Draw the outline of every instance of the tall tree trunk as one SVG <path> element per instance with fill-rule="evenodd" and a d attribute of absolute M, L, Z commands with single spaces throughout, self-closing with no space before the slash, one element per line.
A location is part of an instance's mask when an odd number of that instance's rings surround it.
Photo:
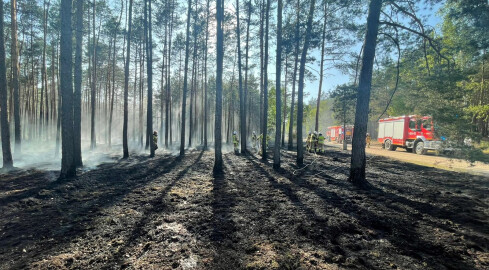
<path fill-rule="evenodd" d="M 49 2 L 46 3 L 46 0 L 44 0 L 43 3 L 44 6 L 43 11 L 43 42 L 41 72 L 42 81 L 41 82 L 41 102 L 40 107 L 41 105 L 40 116 L 40 135 L 42 138 L 43 129 L 44 124 L 45 126 L 45 139 L 48 140 L 48 117 L 49 113 L 48 100 L 47 75 L 46 66 L 46 51 L 47 43 L 46 45 L 47 29 L 47 19 L 49 6 Z M 43 93 L 45 93 L 44 101 L 43 99 Z M 44 107 L 43 103 L 44 102 Z"/>
<path fill-rule="evenodd" d="M 246 22 L 247 26 L 246 31 L 245 54 L 245 71 L 244 92 L 244 98 L 246 102 L 250 105 L 251 105 L 251 100 L 248 100 L 249 93 L 248 88 L 248 82 L 249 60 L 249 42 L 250 32 L 251 10 L 251 0 L 247 1 L 247 18 Z M 246 107 L 245 110 L 245 121 L 247 116 L 248 117 L 247 132 L 246 136 L 250 135 L 250 128 L 251 110 L 246 110 Z"/>
<path fill-rule="evenodd" d="M 203 122 L 204 128 L 204 143 L 203 147 L 206 151 L 208 147 L 208 133 L 207 135 L 208 127 L 208 98 L 207 71 L 208 49 L 209 30 L 210 10 L 210 0 L 207 0 L 206 9 L 206 29 L 205 36 L 204 59 L 204 124 Z"/>
<path fill-rule="evenodd" d="M 289 151 L 293 149 L 293 132 L 295 107 L 296 81 L 298 68 L 299 56 L 300 39 L 299 34 L 300 8 L 300 4 L 299 0 L 298 0 L 296 10 L 296 18 L 294 38 L 295 42 L 294 61 L 294 66 L 292 84 L 291 105 L 289 119 L 289 128 L 288 147 Z M 297 134 L 298 137 L 302 135 Z"/>
<path fill-rule="evenodd" d="M 7 97 L 8 93 L 7 89 L 6 66 L 6 61 L 4 30 L 4 19 L 3 2 L 0 5 L 0 119 L 1 137 L 2 145 L 3 169 L 9 169 L 13 167 L 13 161 L 11 152 L 10 137 L 10 128 L 8 120 Z"/>
<path fill-rule="evenodd" d="M 171 80 L 171 71 L 170 67 L 172 51 L 172 44 L 173 26 L 174 22 L 175 4 L 175 0 L 173 0 L 171 4 L 170 28 L 170 32 L 168 44 L 168 49 L 167 66 L 166 70 L 167 74 L 167 89 L 166 112 L 166 120 L 165 141 L 165 145 L 167 149 L 169 145 L 172 145 L 172 112 L 171 107 L 172 109 Z M 169 138 L 167 137 L 169 132 Z"/>
<path fill-rule="evenodd" d="M 297 164 L 302 165 L 303 163 L 304 155 L 302 135 L 303 119 L 303 92 L 304 86 L 305 70 L 306 60 L 310 37 L 312 28 L 312 24 L 314 12 L 315 0 L 312 0 L 308 16 L 306 31 L 303 50 L 301 56 L 299 75 L 298 98 L 297 128 Z"/>
<path fill-rule="evenodd" d="M 260 128 L 262 135 L 263 133 L 263 100 L 264 72 L 265 74 L 264 67 L 264 16 L 265 18 L 264 12 L 265 0 L 262 0 L 260 7 L 260 27 L 259 31 L 260 41 L 260 88 L 259 109 L 259 130 Z"/>
<path fill-rule="evenodd" d="M 284 85 L 284 90 L 283 101 L 284 103 L 283 108 L 282 127 L 282 131 L 281 146 L 284 147 L 285 147 L 285 133 L 287 114 L 287 91 L 288 65 L 288 59 L 286 54 L 285 56 L 285 73 L 284 80 L 285 78 Z"/>
<path fill-rule="evenodd" d="M 187 80 L 188 78 L 188 72 L 189 52 L 190 30 L 190 23 L 191 11 L 192 11 L 191 7 L 192 1 L 188 0 L 187 22 L 186 31 L 185 57 L 184 72 L 183 92 L 182 97 L 181 127 L 180 150 L 180 154 L 182 157 L 185 153 L 185 134 L 186 112 L 187 90 L 188 84 Z"/>
<path fill-rule="evenodd" d="M 352 152 L 351 165 L 349 179 L 355 186 L 365 187 L 367 184 L 365 171 L 366 165 L 365 146 L 366 142 L 365 140 L 367 128 L 369 107 L 370 96 L 373 68 L 378 33 L 380 13 L 382 6 L 382 0 L 370 0 L 369 13 L 367 20 L 367 31 L 365 39 L 365 45 L 360 75 L 357 100 L 355 118 L 355 126 L 352 143 Z"/>
<path fill-rule="evenodd" d="M 236 0 L 236 14 L 237 24 L 236 28 L 237 42 L 238 66 L 238 84 L 240 103 L 240 126 L 241 148 L 241 153 L 246 155 L 246 104 L 245 95 L 243 89 L 242 67 L 241 54 L 241 37 L 239 11 L 239 0 Z"/>
<path fill-rule="evenodd" d="M 17 7 L 16 0 L 11 0 L 11 49 L 12 73 L 13 100 L 14 128 L 14 138 L 15 142 L 14 147 L 14 151 L 15 155 L 21 155 L 21 130 L 20 107 L 19 80 L 19 54 L 17 34 Z"/>
<path fill-rule="evenodd" d="M 167 98 L 167 88 L 165 84 L 167 79 L 167 73 L 165 72 L 165 68 L 167 65 L 168 59 L 167 50 L 168 37 L 169 33 L 169 28 L 168 23 L 165 23 L 164 30 L 164 43 L 162 53 L 161 79 L 160 98 L 160 132 L 159 141 L 162 146 L 164 141 L 163 132 L 165 132 L 165 138 L 167 141 L 167 134 L 166 130 L 168 127 L 165 128 L 165 123 L 164 119 L 165 115 L 165 107 L 168 107 Z M 165 8 L 168 9 L 169 1 L 167 1 Z M 167 144 L 165 144 L 165 148 L 168 148 Z"/>
<path fill-rule="evenodd" d="M 322 88 L 324 73 L 324 63 L 325 45 L 326 35 L 327 15 L 327 7 L 325 7 L 325 18 L 323 23 L 322 34 L 321 56 L 320 65 L 320 76 L 318 92 L 317 104 L 315 120 L 315 131 L 319 131 L 319 118 L 320 106 L 321 100 Z"/>
<path fill-rule="evenodd" d="M 214 136 L 215 136 L 215 156 L 214 165 L 213 169 L 215 173 L 220 173 L 223 171 L 222 146 L 222 87 L 223 65 L 224 48 L 223 43 L 223 32 L 222 25 L 224 14 L 224 0 L 216 0 L 216 65 L 216 100 Z"/>
<path fill-rule="evenodd" d="M 194 118 L 194 114 L 196 114 L 196 110 L 194 110 L 194 105 L 196 102 L 196 66 L 197 40 L 196 17 L 194 17 L 193 42 L 192 70 L 191 73 L 192 75 L 190 91 L 190 97 L 189 120 L 189 131 L 188 146 L 191 147 L 192 145 L 192 139 L 194 135 L 194 127 L 195 123 Z"/>
<path fill-rule="evenodd" d="M 57 62 L 58 62 L 57 66 L 58 68 L 56 74 L 56 80 L 58 84 L 58 112 L 56 132 L 56 142 L 55 157 L 59 156 L 61 141 L 61 129 L 62 109 L 62 94 L 60 78 L 60 56 L 58 52 L 58 45 L 56 55 L 58 55 Z M 59 32 L 58 39 L 59 40 L 60 38 L 60 34 Z"/>
<path fill-rule="evenodd" d="M 282 106 L 281 101 L 281 74 L 282 64 L 281 60 L 282 48 L 282 14 L 283 4 L 282 0 L 278 0 L 277 17 L 277 38 L 276 61 L 276 129 L 274 151 L 274 157 L 273 168 L 280 168 L 280 151 L 281 129 L 281 123 L 282 119 L 281 114 L 281 110 Z"/>
<path fill-rule="evenodd" d="M 95 27 L 96 5 L 96 0 L 94 0 L 92 4 L 93 6 L 92 18 L 93 18 L 92 22 L 93 48 L 93 52 L 92 61 L 93 59 L 92 68 L 92 75 L 91 98 L 91 142 L 90 149 L 95 149 L 96 147 L 95 121 L 96 111 L 96 94 L 97 72 L 97 55 L 96 44 Z"/>
<path fill-rule="evenodd" d="M 115 31 L 113 39 L 113 43 L 114 48 L 112 58 L 112 84 L 110 106 L 109 118 L 109 122 L 108 133 L 109 131 L 108 139 L 109 147 L 111 147 L 112 139 L 112 132 L 113 112 L 114 108 L 115 92 L 115 77 L 116 55 L 116 47 L 117 33 L 118 33 L 121 22 L 124 6 L 123 0 L 121 0 L 121 9 L 119 18 Z M 123 49 L 123 51 L 123 57 L 125 53 Z"/>
<path fill-rule="evenodd" d="M 123 158 L 129 158 L 128 143 L 128 97 L 129 77 L 130 55 L 131 41 L 132 19 L 132 8 L 133 0 L 129 0 L 129 14 L 128 23 L 127 38 L 126 36 L 127 42 L 127 48 L 126 61 L 124 73 L 125 74 L 124 79 L 124 100 L 123 133 Z M 134 99 L 136 98 L 134 94 Z"/>
<path fill-rule="evenodd" d="M 83 8 L 84 0 L 76 0 L 76 30 L 75 37 L 76 39 L 74 77 L 74 105 L 73 103 L 74 111 L 74 138 L 73 136 L 74 144 L 74 160 L 75 166 L 79 167 L 83 166 L 81 148 L 81 107 L 82 71 L 82 53 L 83 31 Z"/>
<path fill-rule="evenodd" d="M 269 20 L 270 0 L 266 0 L 265 23 L 265 43 L 264 48 L 265 52 L 263 70 L 264 70 L 263 83 L 263 120 L 262 127 L 263 131 L 262 146 L 262 159 L 267 161 L 267 135 L 268 113 L 268 59 L 269 53 L 268 49 L 269 43 Z"/>
<path fill-rule="evenodd" d="M 147 145 L 149 141 L 150 149 L 150 157 L 155 157 L 155 150 L 156 146 L 153 142 L 152 138 L 153 128 L 153 111 L 152 106 L 153 100 L 152 77 L 152 56 L 153 52 L 152 47 L 152 7 L 151 0 L 144 0 L 148 2 L 148 9 L 147 11 L 148 15 L 146 23 L 148 28 L 146 45 L 147 49 L 147 73 L 148 79 L 147 77 L 148 94 L 147 103 L 148 101 L 147 110 Z"/>
<path fill-rule="evenodd" d="M 61 10 L 60 14 L 61 18 L 60 60 L 60 64 L 62 101 L 62 159 L 60 179 L 76 176 L 76 166 L 74 162 L 73 119 L 73 109 L 72 58 L 72 0 L 61 0 Z"/>

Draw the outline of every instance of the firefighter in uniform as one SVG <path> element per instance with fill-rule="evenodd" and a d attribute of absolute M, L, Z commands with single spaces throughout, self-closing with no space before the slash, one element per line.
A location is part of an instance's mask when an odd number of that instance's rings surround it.
<path fill-rule="evenodd" d="M 258 151 L 257 146 L 257 142 L 258 138 L 255 131 L 253 131 L 252 136 L 252 143 L 253 143 L 252 147 L 253 149 L 257 149 Z"/>
<path fill-rule="evenodd" d="M 316 152 L 317 144 L 317 131 L 316 131 L 312 134 L 311 141 L 311 149 L 309 150 Z"/>
<path fill-rule="evenodd" d="M 321 134 L 323 133 L 319 133 L 318 140 L 318 149 L 319 153 L 324 153 L 324 147 L 325 137 Z"/>
<path fill-rule="evenodd" d="M 369 149 L 370 148 L 371 138 L 370 134 L 368 132 L 366 135 L 366 145 Z"/>
<path fill-rule="evenodd" d="M 260 156 L 262 153 L 262 146 L 261 148 L 262 144 L 263 135 L 262 133 L 258 136 L 257 137 L 257 151 Z"/>
<path fill-rule="evenodd" d="M 310 148 L 311 144 L 312 136 L 312 132 L 309 132 L 309 133 L 306 139 L 306 151 L 310 151 L 311 147 Z"/>
<path fill-rule="evenodd" d="M 154 131 L 153 134 L 153 139 L 152 137 L 153 141 L 154 149 L 157 150 L 158 148 L 157 141 L 158 143 L 158 135 L 157 131 Z"/>
<path fill-rule="evenodd" d="M 234 152 L 237 153 L 238 153 L 239 150 L 238 149 L 239 141 L 237 136 L 237 132 L 235 131 L 233 131 L 233 136 L 232 136 L 234 148 Z"/>

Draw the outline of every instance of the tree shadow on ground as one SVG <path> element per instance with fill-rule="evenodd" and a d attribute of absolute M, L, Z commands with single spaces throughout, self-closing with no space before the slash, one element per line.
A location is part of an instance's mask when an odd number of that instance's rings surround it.
<path fill-rule="evenodd" d="M 210 239 L 215 249 L 214 255 L 210 269 L 224 270 L 229 269 L 240 269 L 242 266 L 242 258 L 240 258 L 236 255 L 235 248 L 236 243 L 233 236 L 236 231 L 236 226 L 232 217 L 232 209 L 236 204 L 234 195 L 229 193 L 229 180 L 233 177 L 230 173 L 233 169 L 228 167 L 230 161 L 225 154 L 225 163 L 226 169 L 221 173 L 214 173 L 213 178 L 212 203 L 212 231 Z"/>
<path fill-rule="evenodd" d="M 409 211 L 401 215 L 395 209 L 391 209 L 386 205 L 385 209 L 390 209 L 388 212 L 372 211 L 371 208 L 361 207 L 362 203 L 358 199 L 371 192 L 385 196 L 396 202 L 413 207 L 419 211 L 423 211 L 438 218 L 446 218 L 458 213 L 442 211 L 430 205 L 420 204 L 392 194 L 386 194 L 381 190 L 371 190 L 367 192 L 353 188 L 346 189 L 344 184 L 338 184 L 338 180 L 328 176 L 321 176 L 328 180 L 328 184 L 336 185 L 334 189 L 327 190 L 316 184 L 312 184 L 301 175 L 295 176 L 285 169 L 279 173 L 288 178 L 292 183 L 279 183 L 270 168 L 263 168 L 263 163 L 250 159 L 269 180 L 274 188 L 281 190 L 299 208 L 303 209 L 311 219 L 310 232 L 309 238 L 317 244 L 322 245 L 329 239 L 333 245 L 339 246 L 337 239 L 341 236 L 347 234 L 362 234 L 368 229 L 381 232 L 382 237 L 389 240 L 399 251 L 399 253 L 413 258 L 418 261 L 428 256 L 430 265 L 442 265 L 450 269 L 472 269 L 473 265 L 467 264 L 459 254 L 448 251 L 441 245 L 424 239 L 415 229 Z M 300 200 L 297 192 L 302 189 L 314 194 L 322 199 L 324 203 L 350 217 L 352 225 L 339 224 L 339 227 L 329 225 L 315 214 L 313 209 Z M 317 234 L 317 228 L 326 227 L 326 234 Z M 374 267 L 366 260 L 361 258 L 360 262 L 367 267 Z M 354 245 L 340 248 L 347 250 L 351 248 L 355 249 L 359 248 Z M 352 195 L 345 196 L 348 192 Z"/>
<path fill-rule="evenodd" d="M 33 261 L 44 255 L 51 254 L 74 239 L 83 235 L 88 231 L 93 229 L 93 220 L 101 215 L 102 211 L 122 200 L 130 193 L 147 185 L 154 180 L 156 176 L 170 172 L 181 163 L 182 159 L 166 156 L 159 159 L 152 159 L 137 157 L 137 163 L 120 162 L 115 164 L 107 164 L 96 170 L 88 172 L 76 178 L 45 184 L 35 188 L 19 197 L 10 197 L 2 201 L 2 218 L 4 222 L 0 242 L 1 261 L 12 261 L 12 268 L 23 268 Z M 144 171 L 139 169 L 145 167 Z"/>
<path fill-rule="evenodd" d="M 153 219 L 157 215 L 161 215 L 165 211 L 169 210 L 169 205 L 165 204 L 164 199 L 172 188 L 195 166 L 201 161 L 204 152 L 202 149 L 196 159 L 192 161 L 186 160 L 186 161 L 191 163 L 183 169 L 160 191 L 158 196 L 149 202 L 150 207 L 144 211 L 141 219 L 137 221 L 134 227 L 130 232 L 128 237 L 124 241 L 125 245 L 118 250 L 109 261 L 118 265 L 123 264 L 124 259 L 123 257 L 130 248 L 136 245 L 138 239 L 147 235 L 147 231 L 144 229 Z M 176 167 L 176 166 L 170 166 L 160 173 L 163 175 L 168 173 Z M 188 157 L 177 156 L 174 162 L 181 163 L 185 159 L 188 159 Z"/>

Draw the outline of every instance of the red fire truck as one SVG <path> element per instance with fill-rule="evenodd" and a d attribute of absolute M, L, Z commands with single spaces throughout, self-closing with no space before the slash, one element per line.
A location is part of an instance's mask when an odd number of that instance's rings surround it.
<path fill-rule="evenodd" d="M 427 150 L 441 151 L 442 143 L 440 140 L 436 140 L 434 134 L 435 130 L 431 116 L 420 116 L 413 115 L 409 116 L 392 117 L 379 120 L 379 127 L 378 140 L 386 150 L 395 151 L 397 147 L 405 148 L 409 152 L 414 152 L 421 155 L 426 153 Z"/>
<path fill-rule="evenodd" d="M 346 125 L 345 128 L 346 132 L 343 132 L 343 126 L 331 126 L 327 128 L 326 137 L 329 142 L 333 142 L 342 143 L 344 139 L 345 139 L 347 143 L 351 143 L 352 142 L 353 132 L 354 128 L 353 125 Z"/>

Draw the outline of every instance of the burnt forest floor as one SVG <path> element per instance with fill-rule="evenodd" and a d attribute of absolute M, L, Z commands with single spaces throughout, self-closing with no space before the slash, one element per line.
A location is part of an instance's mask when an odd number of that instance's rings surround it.
<path fill-rule="evenodd" d="M 489 178 L 424 167 L 376 156 L 368 156 L 367 176 L 371 184 L 370 190 L 359 190 L 346 181 L 349 170 L 349 154 L 328 147 L 326 154 L 319 156 L 307 154 L 304 168 L 295 167 L 295 152 L 284 151 L 282 170 L 274 170 L 270 163 L 264 163 L 256 156 L 237 156 L 231 153 L 224 155 L 225 173 L 221 176 L 212 176 L 214 152 L 191 151 L 183 158 L 162 154 L 153 159 L 138 156 L 103 164 L 92 170 L 83 172 L 74 180 L 56 181 L 57 171 L 21 170 L 0 176 L 0 269 L 489 269 Z"/>

